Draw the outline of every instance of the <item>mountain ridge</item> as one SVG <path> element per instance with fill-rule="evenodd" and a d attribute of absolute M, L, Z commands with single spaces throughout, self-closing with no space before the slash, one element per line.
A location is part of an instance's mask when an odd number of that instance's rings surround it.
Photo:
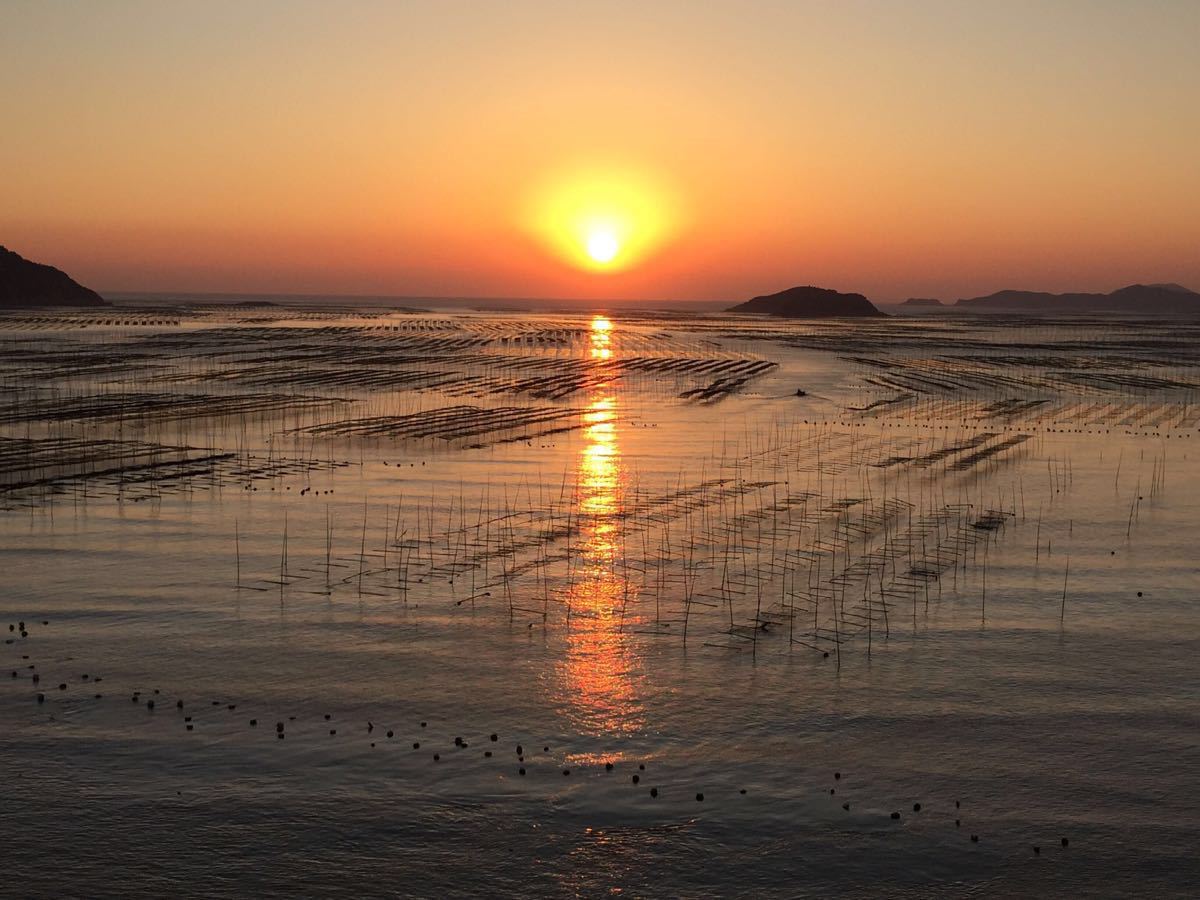
<path fill-rule="evenodd" d="M 1119 288 L 1109 293 L 1070 292 L 1058 294 L 1049 292 L 1025 291 L 1010 289 L 979 297 L 959 299 L 954 303 L 954 308 L 984 311 L 996 310 L 1055 311 L 1118 311 L 1167 313 L 1200 312 L 1200 294 L 1180 285 L 1171 283 L 1142 284 L 1138 283 Z"/>

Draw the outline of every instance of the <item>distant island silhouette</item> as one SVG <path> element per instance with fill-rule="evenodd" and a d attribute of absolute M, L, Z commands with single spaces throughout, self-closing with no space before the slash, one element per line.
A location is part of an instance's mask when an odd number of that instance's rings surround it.
<path fill-rule="evenodd" d="M 871 317 L 883 317 L 887 315 L 878 309 L 864 296 L 857 293 L 842 293 L 834 290 L 811 286 L 796 286 L 774 294 L 758 296 L 728 309 L 732 313 L 756 313 L 788 318 Z"/>
<path fill-rule="evenodd" d="M 943 307 L 945 304 L 940 300 L 936 298 L 909 298 L 901 303 L 902 306 L 915 307 Z"/>
<path fill-rule="evenodd" d="M 93 307 L 110 305 L 97 293 L 83 286 L 55 267 L 30 261 L 0 245 L 0 308 L 18 308 L 64 306 L 82 306 Z"/>
<path fill-rule="evenodd" d="M 1002 311 L 1042 311 L 1174 313 L 1200 313 L 1200 294 L 1177 284 L 1135 284 L 1107 293 L 1055 293 L 1011 290 L 1004 290 L 986 296 L 959 300 L 955 304 L 955 308 L 981 312 Z"/>

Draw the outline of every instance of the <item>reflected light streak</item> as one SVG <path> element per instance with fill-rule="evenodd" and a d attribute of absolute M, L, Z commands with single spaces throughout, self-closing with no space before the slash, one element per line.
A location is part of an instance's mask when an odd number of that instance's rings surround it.
<path fill-rule="evenodd" d="M 576 568 L 568 594 L 572 612 L 563 677 L 570 713 L 579 725 L 597 733 L 636 731 L 643 726 L 643 710 L 636 695 L 637 663 L 622 625 L 624 610 L 631 599 L 619 542 L 624 485 L 617 426 L 619 405 L 609 382 L 594 386 L 584 416 L 586 443 L 579 458 L 577 504 L 580 535 Z M 596 361 L 612 360 L 612 321 L 596 316 L 591 325 L 589 356 Z"/>

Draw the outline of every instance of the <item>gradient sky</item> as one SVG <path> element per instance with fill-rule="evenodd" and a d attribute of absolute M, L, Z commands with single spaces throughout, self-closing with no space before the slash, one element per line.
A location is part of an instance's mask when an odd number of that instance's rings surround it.
<path fill-rule="evenodd" d="M 1200 288 L 1200 2 L 895 0 L 872 2 L 396 2 L 0 0 L 0 244 L 66 270 L 96 289 L 549 297 L 741 298 L 803 282 L 862 292 L 875 299 L 972 296 L 1002 288 L 1109 290 L 1135 281 L 1175 281 Z M 528 227 L 530 205 L 552 179 L 591 179 L 596 172 L 630 176 L 671 214 L 655 247 L 623 272 L 596 272 L 571 264 Z"/>

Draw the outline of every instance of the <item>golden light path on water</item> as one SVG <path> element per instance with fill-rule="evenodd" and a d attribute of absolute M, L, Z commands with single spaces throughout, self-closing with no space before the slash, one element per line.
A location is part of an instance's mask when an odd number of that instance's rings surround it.
<path fill-rule="evenodd" d="M 567 712 L 577 726 L 593 733 L 632 732 L 643 727 L 643 711 L 636 688 L 638 663 L 629 646 L 627 633 L 623 626 L 623 612 L 630 600 L 628 580 L 622 573 L 619 524 L 624 496 L 624 474 L 618 437 L 618 402 L 614 382 L 598 379 L 590 394 L 584 415 L 586 441 L 578 465 L 577 512 L 579 519 L 579 540 L 568 597 L 572 609 L 562 676 Z M 602 365 L 613 359 L 612 321 L 598 316 L 592 320 L 588 352 L 591 359 Z"/>

